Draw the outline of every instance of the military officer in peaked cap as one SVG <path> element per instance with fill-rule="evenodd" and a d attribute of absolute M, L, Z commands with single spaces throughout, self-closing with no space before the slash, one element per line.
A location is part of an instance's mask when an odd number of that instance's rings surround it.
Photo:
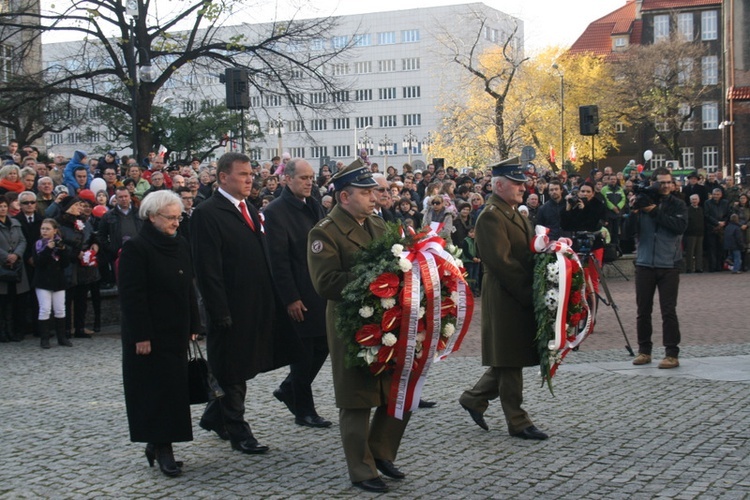
<path fill-rule="evenodd" d="M 336 331 L 336 306 L 342 299 L 342 289 L 355 278 L 351 271 L 357 251 L 386 232 L 385 221 L 372 213 L 377 203 L 374 189 L 378 186 L 370 170 L 362 160 L 358 159 L 332 177 L 337 204 L 326 217 L 311 230 L 308 237 L 308 263 L 313 284 L 318 293 L 328 301 L 326 313 L 327 335 L 332 366 L 336 403 L 340 410 L 340 432 L 350 478 L 355 486 L 368 491 L 382 492 L 388 489 L 378 471 L 394 479 L 402 479 L 405 475 L 393 464 L 410 414 L 399 420 L 387 415 L 387 396 L 390 391 L 391 375 L 374 376 L 364 367 L 347 368 L 345 364 L 346 346 Z M 375 408 L 374 417 L 370 420 L 371 408 Z"/>
<path fill-rule="evenodd" d="M 516 158 L 492 166 L 492 193 L 477 221 L 475 229 L 476 244 L 481 255 L 485 273 L 482 286 L 481 336 L 482 340 L 482 364 L 489 367 L 474 387 L 461 395 L 459 402 L 479 427 L 489 430 L 483 415 L 490 401 L 499 397 L 510 435 L 525 439 L 547 440 L 547 435 L 535 427 L 526 411 L 521 407 L 523 400 L 523 367 L 538 365 L 539 361 L 534 339 L 536 330 L 532 290 L 534 262 L 530 246 L 533 230 L 528 220 L 516 210 L 521 203 L 527 178 Z"/>

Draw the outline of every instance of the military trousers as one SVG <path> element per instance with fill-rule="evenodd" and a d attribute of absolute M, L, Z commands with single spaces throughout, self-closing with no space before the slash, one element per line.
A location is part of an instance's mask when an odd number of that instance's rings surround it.
<path fill-rule="evenodd" d="M 523 398 L 523 375 L 521 367 L 489 367 L 472 389 L 465 391 L 458 400 L 466 407 L 483 414 L 487 409 L 490 401 L 499 397 L 506 421 L 509 433 L 514 434 L 522 431 L 533 424 L 527 412 L 522 408 Z"/>

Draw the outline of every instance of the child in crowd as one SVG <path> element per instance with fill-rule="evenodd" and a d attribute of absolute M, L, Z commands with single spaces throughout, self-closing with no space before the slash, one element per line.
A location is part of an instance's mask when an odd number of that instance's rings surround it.
<path fill-rule="evenodd" d="M 468 282 L 476 296 L 480 296 L 481 287 L 480 278 L 481 264 L 481 260 L 478 255 L 478 249 L 475 240 L 475 229 L 473 225 L 468 231 L 468 235 L 461 243 L 462 253 L 461 257 L 468 274 Z"/>
<path fill-rule="evenodd" d="M 73 346 L 65 334 L 65 281 L 64 270 L 70 263 L 70 251 L 64 244 L 60 235 L 58 223 L 54 219 L 46 218 L 42 223 L 40 230 L 41 238 L 35 244 L 34 260 L 36 271 L 34 275 L 33 284 L 39 304 L 38 325 L 39 323 L 40 344 L 43 349 L 50 348 L 49 340 L 50 334 L 51 313 L 54 308 L 55 328 L 58 344 L 62 346 Z"/>

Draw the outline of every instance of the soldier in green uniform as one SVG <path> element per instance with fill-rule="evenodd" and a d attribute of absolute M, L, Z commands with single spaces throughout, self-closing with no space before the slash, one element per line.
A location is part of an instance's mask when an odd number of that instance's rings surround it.
<path fill-rule="evenodd" d="M 535 427 L 526 411 L 521 407 L 523 400 L 523 367 L 539 365 L 539 361 L 534 339 L 536 331 L 532 292 L 534 261 L 530 245 L 533 232 L 530 222 L 516 210 L 522 200 L 527 178 L 520 166 L 512 160 L 492 166 L 492 193 L 476 223 L 475 238 L 485 271 L 482 286 L 482 310 L 481 325 L 482 347 L 482 364 L 490 367 L 472 389 L 465 391 L 458 401 L 482 429 L 489 430 L 483 415 L 490 401 L 499 397 L 510 435 L 526 439 L 547 440 L 547 435 Z"/>
<path fill-rule="evenodd" d="M 337 204 L 326 217 L 311 230 L 308 237 L 308 261 L 311 278 L 316 291 L 328 301 L 326 312 L 327 336 L 332 366 L 336 403 L 340 410 L 340 432 L 350 478 L 355 486 L 368 491 L 384 492 L 388 489 L 377 470 L 394 479 L 402 479 L 405 475 L 393 464 L 410 414 L 406 413 L 402 421 L 387 415 L 387 398 L 390 391 L 391 376 L 386 374 L 374 376 L 364 367 L 347 368 L 345 364 L 346 346 L 336 329 L 336 305 L 342 300 L 341 291 L 355 277 L 351 272 L 355 253 L 374 239 L 384 234 L 386 228 L 383 220 L 374 214 L 377 184 L 368 168 L 360 159 L 333 175 L 332 182 L 336 191 Z M 376 408 L 372 422 L 370 418 L 372 408 Z M 355 332 L 340 332 L 353 335 Z"/>

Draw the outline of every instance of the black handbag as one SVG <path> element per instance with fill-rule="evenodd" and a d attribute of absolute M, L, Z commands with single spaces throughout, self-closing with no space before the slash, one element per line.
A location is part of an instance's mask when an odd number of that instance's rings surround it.
<path fill-rule="evenodd" d="M 199 344 L 196 340 L 191 340 L 190 346 L 188 353 L 189 401 L 191 405 L 198 404 L 202 404 L 224 396 L 224 392 L 212 374 L 209 366 L 201 351 Z"/>
<path fill-rule="evenodd" d="M 13 266 L 9 267 L 4 265 L 0 266 L 0 282 L 13 283 L 20 283 L 22 280 L 22 265 L 20 261 L 17 261 Z"/>

